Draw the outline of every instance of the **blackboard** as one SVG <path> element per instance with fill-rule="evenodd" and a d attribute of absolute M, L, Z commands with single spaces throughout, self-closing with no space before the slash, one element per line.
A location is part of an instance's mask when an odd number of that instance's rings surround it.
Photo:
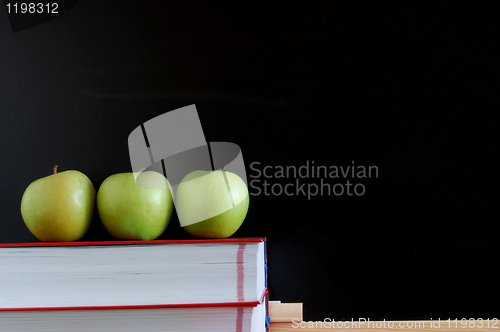
<path fill-rule="evenodd" d="M 62 170 L 77 169 L 89 176 L 96 188 L 111 174 L 131 171 L 127 139 L 132 130 L 152 117 L 195 103 L 207 141 L 235 142 L 242 149 L 251 195 L 247 219 L 234 236 L 264 236 L 268 237 L 270 299 L 304 303 L 304 320 L 495 318 L 490 299 L 498 299 L 499 285 L 495 267 L 498 261 L 499 181 L 499 66 L 498 18 L 491 2 L 378 2 L 362 1 L 257 3 L 156 1 L 80 1 L 53 20 L 14 32 L 3 6 L 0 12 L 0 102 L 1 202 L 0 243 L 37 241 L 24 225 L 19 209 L 22 193 L 32 181 L 50 174 L 55 163 Z M 84 240 L 111 240 L 96 217 Z M 174 217 L 161 239 L 189 238 Z"/>

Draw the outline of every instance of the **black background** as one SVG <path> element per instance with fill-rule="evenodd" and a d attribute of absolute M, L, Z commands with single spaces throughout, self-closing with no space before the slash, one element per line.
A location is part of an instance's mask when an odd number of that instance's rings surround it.
<path fill-rule="evenodd" d="M 261 166 L 300 166 L 312 161 L 317 165 L 377 165 L 379 178 L 355 180 L 364 184 L 367 192 L 362 196 L 265 196 L 252 196 L 246 221 L 234 236 L 267 236 L 269 253 L 269 283 L 271 300 L 304 303 L 304 320 L 367 318 L 384 319 L 492 318 L 499 313 L 491 301 L 499 298 L 498 265 L 499 195 L 498 191 L 499 107 L 499 18 L 492 2 L 468 2 L 396 1 L 283 2 L 279 4 L 196 1 L 80 1 L 72 10 L 53 21 L 13 34 L 3 7 L 0 13 L 0 106 L 1 200 L 0 243 L 37 241 L 23 224 L 19 209 L 22 193 L 32 181 L 50 174 L 54 163 L 62 170 L 77 169 L 87 174 L 97 188 L 109 174 L 131 171 L 127 142 L 128 134 L 140 124 L 156 116 L 187 105 L 196 104 L 207 141 L 232 141 L 241 147 L 249 176 L 256 174 L 248 166 L 257 161 Z M 174 216 L 162 239 L 189 238 Z M 85 240 L 110 240 L 96 218 Z M 291 179 L 269 179 L 270 183 L 289 183 Z"/>

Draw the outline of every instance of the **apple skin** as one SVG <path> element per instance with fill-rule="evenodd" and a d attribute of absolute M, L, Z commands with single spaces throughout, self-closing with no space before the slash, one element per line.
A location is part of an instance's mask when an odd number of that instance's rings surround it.
<path fill-rule="evenodd" d="M 176 197 L 176 207 L 180 222 L 186 232 L 195 237 L 206 238 L 226 238 L 231 236 L 240 228 L 247 214 L 249 203 L 249 198 L 248 189 L 245 183 L 237 174 L 227 171 L 194 171 L 185 176 L 177 188 Z"/>
<path fill-rule="evenodd" d="M 173 198 L 171 186 L 168 181 L 162 174 L 152 171 L 137 173 L 119 173 L 110 176 L 103 181 L 97 193 L 97 209 L 102 223 L 105 228 L 114 238 L 124 240 L 152 240 L 160 236 L 168 226 L 173 210 Z M 151 184 L 155 189 L 150 189 L 136 184 L 135 175 L 142 184 Z M 159 184 L 163 189 L 158 188 Z"/>
<path fill-rule="evenodd" d="M 90 226 L 95 206 L 96 191 L 90 179 L 84 174 L 75 170 L 68 170 L 39 179 L 31 183 L 24 192 L 21 201 L 21 212 L 23 220 L 31 233 L 41 241 L 60 241 L 69 242 L 78 240 L 86 233 Z"/>

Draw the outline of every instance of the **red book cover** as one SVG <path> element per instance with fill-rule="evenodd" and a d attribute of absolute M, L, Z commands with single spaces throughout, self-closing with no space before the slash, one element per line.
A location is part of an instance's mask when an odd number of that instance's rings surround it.
<path fill-rule="evenodd" d="M 229 243 L 234 242 L 265 242 L 267 237 L 241 237 L 239 238 L 208 239 L 190 239 L 168 240 L 151 240 L 147 241 L 143 240 L 126 240 L 104 241 L 86 241 L 64 242 L 37 242 L 15 243 L 0 243 L 0 247 L 14 247 L 37 246 L 62 246 L 71 245 L 69 246 L 78 245 L 118 245 L 149 244 L 176 243 L 210 243 L 225 242 Z"/>

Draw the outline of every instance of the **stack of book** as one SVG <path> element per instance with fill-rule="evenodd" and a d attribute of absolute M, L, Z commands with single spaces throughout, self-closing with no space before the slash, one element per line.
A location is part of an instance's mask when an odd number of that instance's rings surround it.
<path fill-rule="evenodd" d="M 267 290 L 266 238 L 235 238 L 214 240 L 137 241 L 46 243 L 0 244 L 0 331 L 5 332 L 24 332 L 28 331 L 47 332 L 82 332 L 173 331 L 262 332 L 269 330 Z"/>

